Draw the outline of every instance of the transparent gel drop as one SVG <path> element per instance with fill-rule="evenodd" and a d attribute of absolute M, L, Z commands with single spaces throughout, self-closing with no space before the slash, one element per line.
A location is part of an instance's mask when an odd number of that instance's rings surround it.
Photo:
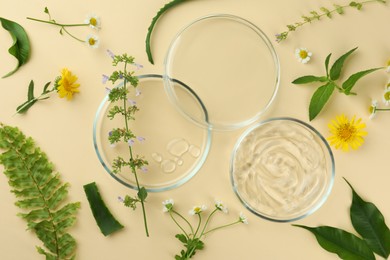
<path fill-rule="evenodd" d="M 154 160 L 159 163 L 162 162 L 162 155 L 158 153 L 152 153 L 152 155 L 151 155 Z"/>
<path fill-rule="evenodd" d="M 180 157 L 189 150 L 189 145 L 187 141 L 183 139 L 175 139 L 168 143 L 167 148 L 168 152 L 177 157 Z"/>
<path fill-rule="evenodd" d="M 176 163 L 174 161 L 170 160 L 165 160 L 161 162 L 161 168 L 164 173 L 173 173 L 171 172 L 175 171 L 176 167 Z"/>
<path fill-rule="evenodd" d="M 192 156 L 196 158 L 199 157 L 200 153 L 201 153 L 200 148 L 194 145 L 191 145 L 189 148 L 189 152 Z"/>

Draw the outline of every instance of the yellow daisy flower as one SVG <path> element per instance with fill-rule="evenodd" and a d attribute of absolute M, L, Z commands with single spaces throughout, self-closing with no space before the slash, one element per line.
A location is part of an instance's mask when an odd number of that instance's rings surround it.
<path fill-rule="evenodd" d="M 330 131 L 333 135 L 326 139 L 330 140 L 330 145 L 334 145 L 336 149 L 341 149 L 346 152 L 348 152 L 350 146 L 354 150 L 358 149 L 362 145 L 364 141 L 363 136 L 367 136 L 367 132 L 361 129 L 366 127 L 365 123 L 361 123 L 361 119 L 356 120 L 354 115 L 351 121 L 344 115 L 336 116 L 336 120 L 332 120 L 328 125 Z"/>
<path fill-rule="evenodd" d="M 57 84 L 57 90 L 60 97 L 62 98 L 66 97 L 68 99 L 66 100 L 71 100 L 73 98 L 73 94 L 79 92 L 79 86 L 81 85 L 76 83 L 76 82 L 78 78 L 74 75 L 66 68 L 65 68 L 61 70 L 61 75 L 58 80 L 56 86 Z"/>

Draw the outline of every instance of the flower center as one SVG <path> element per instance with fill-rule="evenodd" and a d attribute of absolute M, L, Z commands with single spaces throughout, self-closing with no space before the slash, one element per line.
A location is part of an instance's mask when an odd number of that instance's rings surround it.
<path fill-rule="evenodd" d="M 386 101 L 390 101 L 390 91 L 388 91 L 384 93 L 384 98 Z"/>
<path fill-rule="evenodd" d="M 90 37 L 88 41 L 90 46 L 91 46 L 95 45 L 96 41 L 95 39 L 91 38 Z"/>
<path fill-rule="evenodd" d="M 374 114 L 376 111 L 376 107 L 372 105 L 369 107 L 369 112 L 370 114 Z"/>
<path fill-rule="evenodd" d="M 90 25 L 95 26 L 97 25 L 97 21 L 96 18 L 92 18 L 94 17 L 90 18 L 90 22 L 89 20 Z"/>
<path fill-rule="evenodd" d="M 340 127 L 338 130 L 338 134 L 339 138 L 345 141 L 349 140 L 354 134 L 356 132 L 356 128 L 355 127 L 348 124 L 345 124 L 341 126 Z"/>
<path fill-rule="evenodd" d="M 302 49 L 299 53 L 299 56 L 303 59 L 307 58 L 308 54 L 307 51 L 303 50 Z"/>

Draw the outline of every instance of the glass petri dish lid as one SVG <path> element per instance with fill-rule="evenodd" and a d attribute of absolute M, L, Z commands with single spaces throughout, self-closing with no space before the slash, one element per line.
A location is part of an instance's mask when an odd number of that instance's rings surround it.
<path fill-rule="evenodd" d="M 245 207 L 255 214 L 265 219 L 278 222 L 289 222 L 298 220 L 316 211 L 326 200 L 331 191 L 334 181 L 335 167 L 333 154 L 328 144 L 321 134 L 308 124 L 293 118 L 273 118 L 259 123 L 246 130 L 238 140 L 231 157 L 230 175 L 234 191 Z"/>
<path fill-rule="evenodd" d="M 164 64 L 164 78 L 165 88 L 170 99 L 183 114 L 197 124 L 217 130 L 234 130 L 248 125 L 258 120 L 271 104 L 275 97 L 279 86 L 279 61 L 276 53 L 271 43 L 263 31 L 252 23 L 239 17 L 227 14 L 216 14 L 199 18 L 183 28 L 174 38 L 167 52 Z M 179 78 L 188 84 L 197 94 L 207 109 L 209 117 L 207 122 L 186 104 L 176 92 L 174 78 Z"/>
<path fill-rule="evenodd" d="M 169 190 L 178 187 L 192 178 L 199 170 L 205 161 L 211 145 L 211 133 L 210 129 L 195 127 L 193 123 L 185 119 L 172 105 L 166 97 L 163 84 L 162 75 L 138 75 L 139 81 L 136 92 L 129 83 L 129 104 L 138 106 L 139 110 L 135 115 L 135 120 L 128 121 L 130 130 L 137 136 L 132 144 L 133 156 L 138 155 L 149 162 L 144 171 L 138 170 L 137 174 L 140 185 L 145 187 L 149 192 L 157 192 Z M 132 189 L 137 189 L 136 181 L 134 175 L 129 168 L 125 169 L 120 173 L 116 174 L 112 171 L 113 160 L 119 156 L 125 159 L 129 159 L 129 148 L 127 143 L 121 143 L 114 146 L 110 145 L 108 138 L 110 131 L 115 128 L 123 128 L 125 124 L 123 116 L 118 116 L 111 120 L 107 117 L 110 108 L 116 105 L 122 105 L 123 101 L 110 102 L 107 95 L 101 103 L 96 113 L 93 126 L 93 140 L 96 153 L 100 162 L 107 173 L 120 183 Z M 177 93 L 193 105 L 192 109 L 196 110 L 207 122 L 207 113 L 201 101 L 185 83 L 175 80 Z M 117 87 L 124 86 L 122 81 Z"/>

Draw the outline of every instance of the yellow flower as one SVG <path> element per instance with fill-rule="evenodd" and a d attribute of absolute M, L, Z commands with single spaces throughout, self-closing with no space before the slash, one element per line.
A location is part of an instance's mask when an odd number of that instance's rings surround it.
<path fill-rule="evenodd" d="M 60 97 L 62 98 L 66 97 L 68 99 L 66 100 L 71 100 L 73 98 L 73 94 L 79 92 L 79 86 L 81 85 L 76 83 L 76 82 L 78 78 L 74 75 L 66 68 L 65 68 L 61 70 L 61 75 L 56 83 L 57 83 L 57 90 Z"/>
<path fill-rule="evenodd" d="M 332 120 L 328 125 L 330 131 L 333 135 L 328 138 L 330 145 L 334 145 L 336 149 L 341 148 L 343 151 L 348 152 L 350 147 L 355 150 L 359 148 L 364 142 L 363 136 L 367 136 L 367 132 L 362 130 L 366 125 L 360 121 L 361 119 L 356 120 L 354 115 L 351 121 L 344 115 L 336 116 L 336 120 Z"/>

